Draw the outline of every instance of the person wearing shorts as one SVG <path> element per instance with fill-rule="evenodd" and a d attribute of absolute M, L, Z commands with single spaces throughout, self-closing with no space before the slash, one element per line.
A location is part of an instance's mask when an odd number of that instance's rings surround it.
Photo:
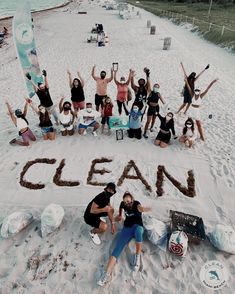
<path fill-rule="evenodd" d="M 91 74 L 93 78 L 96 82 L 96 92 L 95 99 L 96 111 L 99 111 L 103 106 L 103 98 L 104 100 L 107 96 L 107 85 L 112 81 L 113 77 L 113 70 L 111 70 L 111 75 L 109 78 L 105 78 L 106 76 L 106 72 L 101 70 L 100 77 L 96 76 L 95 73 L 95 66 L 96 68 L 95 64 L 92 69 L 92 74 Z"/>
<path fill-rule="evenodd" d="M 98 283 L 99 286 L 104 286 L 111 278 L 111 274 L 114 267 L 125 246 L 134 238 L 136 243 L 135 242 L 136 248 L 136 252 L 134 257 L 133 266 L 134 271 L 138 271 L 140 267 L 140 258 L 142 246 L 143 238 L 143 233 L 144 231 L 142 217 L 142 212 L 147 212 L 151 210 L 151 208 L 142 206 L 139 201 L 136 201 L 130 192 L 124 192 L 123 200 L 120 204 L 119 209 L 119 215 L 115 218 L 118 222 L 122 220 L 122 214 L 124 210 L 125 216 L 124 225 L 120 233 L 115 247 L 109 259 L 108 265 L 107 265 L 106 270 L 102 275 Z"/>
<path fill-rule="evenodd" d="M 84 81 L 79 72 L 77 72 L 77 74 L 79 78 L 74 78 L 72 81 L 72 76 L 70 71 L 68 69 L 67 71 L 69 78 L 69 83 L 71 90 L 71 99 L 73 106 L 76 115 L 78 111 L 84 109 L 85 107 L 85 102 L 84 89 L 83 91 L 84 85 Z"/>
<path fill-rule="evenodd" d="M 93 135 L 96 136 L 97 136 L 96 130 L 100 127 L 99 123 L 97 122 L 97 118 L 101 116 L 101 113 L 92 109 L 92 103 L 88 103 L 90 102 L 86 103 L 86 108 L 78 112 L 78 121 L 80 122 L 78 126 L 78 131 L 80 135 L 84 135 L 86 134 L 86 130 L 88 127 L 92 127 L 93 129 Z"/>
<path fill-rule="evenodd" d="M 74 134 L 74 125 L 75 115 L 73 111 L 71 109 L 71 103 L 68 101 L 63 102 L 64 98 L 61 98 L 59 105 L 60 112 L 59 116 L 61 127 L 61 132 L 62 136 L 66 136 L 67 134 L 70 136 Z"/>
<path fill-rule="evenodd" d="M 113 114 L 112 115 L 113 104 L 110 98 L 111 97 L 107 97 L 104 101 L 102 112 L 102 118 L 101 122 L 102 126 L 102 134 L 104 131 L 105 124 L 109 125 L 108 126 L 108 131 L 109 129 L 108 134 L 110 135 L 109 119 Z"/>
<path fill-rule="evenodd" d="M 93 228 L 89 233 L 92 240 L 97 246 L 101 243 L 100 239 L 98 235 L 103 233 L 108 229 L 108 225 L 102 219 L 101 221 L 101 217 L 108 217 L 111 223 L 111 233 L 115 233 L 116 230 L 114 220 L 113 218 L 114 210 L 110 203 L 110 199 L 116 192 L 116 186 L 114 183 L 110 182 L 111 183 L 108 183 L 103 192 L 97 195 L 88 205 L 86 209 L 84 214 L 84 218 L 85 222 Z"/>
<path fill-rule="evenodd" d="M 11 144 L 16 144 L 22 146 L 29 146 L 31 140 L 32 141 L 36 141 L 36 137 L 35 136 L 28 126 L 29 124 L 27 118 L 26 120 L 26 116 L 28 108 L 28 104 L 27 100 L 26 100 L 23 113 L 20 109 L 16 109 L 14 113 L 8 101 L 5 102 L 6 105 L 11 119 L 14 124 L 17 128 L 20 136 L 22 137 L 22 141 L 20 140 L 14 139 L 9 142 Z"/>

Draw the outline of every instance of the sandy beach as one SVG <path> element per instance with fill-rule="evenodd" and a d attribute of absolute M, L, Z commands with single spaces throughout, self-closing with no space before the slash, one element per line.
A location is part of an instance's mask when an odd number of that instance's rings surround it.
<path fill-rule="evenodd" d="M 1 265 L 0 270 L 0 293 L 44 293 L 49 294 L 92 293 L 151 293 L 182 294 L 211 293 L 212 291 L 204 287 L 199 277 L 200 268 L 209 260 L 218 260 L 226 266 L 229 276 L 227 283 L 218 293 L 233 294 L 235 286 L 235 257 L 213 247 L 207 239 L 198 245 L 190 244 L 185 258 L 180 258 L 161 250 L 150 242 L 145 234 L 142 253 L 143 266 L 140 272 L 133 274 L 128 261 L 128 247 L 123 253 L 115 268 L 111 282 L 104 288 L 97 286 L 97 281 L 115 244 L 116 236 L 111 234 L 110 230 L 101 236 L 102 245 L 96 246 L 89 238 L 90 227 L 84 223 L 83 214 L 87 205 L 104 187 L 86 184 L 93 159 L 108 158 L 110 162 L 96 164 L 97 169 L 106 168 L 111 172 L 103 174 L 93 174 L 92 181 L 97 182 L 118 182 L 128 162 L 132 159 L 153 191 L 148 191 L 140 180 L 125 179 L 112 199 L 112 204 L 117 211 L 124 192 L 128 190 L 144 205 L 153 208 L 149 214 L 169 224 L 169 211 L 175 210 L 202 217 L 207 234 L 218 224 L 234 226 L 235 220 L 235 131 L 234 127 L 235 115 L 234 93 L 235 56 L 193 34 L 186 29 L 159 18 L 143 10 L 134 8 L 133 17 L 128 20 L 121 19 L 117 10 L 106 10 L 96 1 L 73 2 L 65 6 L 33 14 L 36 44 L 41 69 L 47 69 L 51 96 L 57 106 L 62 95 L 70 101 L 70 91 L 67 72 L 69 68 L 75 78 L 78 69 L 86 82 L 84 89 L 86 100 L 94 104 L 95 82 L 91 76 L 92 65 L 96 64 L 96 75 L 103 69 L 109 74 L 113 62 L 119 62 L 118 77 L 128 75 L 130 67 L 136 70 L 135 81 L 144 76 L 143 69 L 146 65 L 151 71 L 151 83 L 160 83 L 160 91 L 166 102 L 166 106 L 161 106 L 161 113 L 176 112 L 183 100 L 180 94 L 184 83 L 180 62 L 184 63 L 187 72 L 199 72 L 209 63 L 211 68 L 195 83 L 202 90 L 215 78 L 220 78 L 208 93 L 203 102 L 201 113 L 206 140 L 202 142 L 198 139 L 192 150 L 182 146 L 178 140 L 172 140 L 168 149 L 157 148 L 153 143 L 160 126 L 157 119 L 154 132 L 150 134 L 148 139 L 134 140 L 125 136 L 123 141 L 116 141 L 114 130 L 110 136 L 99 134 L 96 138 L 90 132 L 85 136 L 81 136 L 61 137 L 58 128 L 55 142 L 43 141 L 37 117 L 30 108 L 27 117 L 38 140 L 28 147 L 10 146 L 8 142 L 16 136 L 17 131 L 7 114 L 4 99 L 8 99 L 13 108 L 23 108 L 26 92 L 11 33 L 6 40 L 7 44 L 0 48 L 1 146 L 0 179 L 1 188 L 0 205 L 0 225 L 4 217 L 15 211 L 32 211 L 35 220 L 23 231 L 9 239 L 0 238 Z M 65 216 L 59 229 L 43 239 L 40 233 L 40 214 L 49 203 L 57 203 L 65 208 Z M 187 171 L 194 170 L 196 196 L 192 198 L 185 196 L 168 179 L 164 178 L 164 195 L 158 198 L 156 191 L 157 170 L 159 165 L 164 165 L 167 171 L 183 185 L 187 187 Z M 45 187 L 39 190 L 31 190 L 20 185 L 21 174 L 27 162 L 40 158 L 55 159 L 55 164 L 34 164 L 23 177 L 31 183 L 43 183 Z M 93 43 L 86 43 L 94 23 L 102 23 L 109 37 L 109 46 L 99 47 Z M 67 187 L 55 185 L 53 178 L 62 159 L 66 159 L 61 178 L 68 181 L 79 181 L 79 186 Z M 108 86 L 108 92 L 114 103 L 114 115 L 118 114 L 116 103 L 116 85 L 112 81 Z M 175 118 L 176 135 L 181 134 L 186 117 L 178 114 Z M 172 44 L 169 51 L 162 50 L 164 37 L 172 37 Z M 156 26 L 156 35 L 150 35 L 146 25 L 148 19 Z M 0 20 L 0 27 L 5 26 L 11 29 L 11 19 Z M 33 259 L 37 259 L 37 267 L 30 264 Z M 39 100 L 36 96 L 32 99 L 37 106 Z M 119 231 L 123 224 L 116 224 Z M 88 14 L 78 14 L 79 10 Z M 136 173 L 131 169 L 130 174 Z"/>

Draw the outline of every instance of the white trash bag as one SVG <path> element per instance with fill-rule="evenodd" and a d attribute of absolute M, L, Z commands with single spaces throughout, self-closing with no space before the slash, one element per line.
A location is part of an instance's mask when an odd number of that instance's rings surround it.
<path fill-rule="evenodd" d="M 235 254 L 235 231 L 231 226 L 227 226 L 219 224 L 217 224 L 214 230 L 210 233 L 208 233 L 208 236 L 210 241 L 216 248 L 220 250 L 231 254 Z"/>
<path fill-rule="evenodd" d="M 169 251 L 173 253 L 178 256 L 185 257 L 186 253 L 187 253 L 188 241 L 188 236 L 182 231 L 173 231 L 171 235 L 169 241 L 169 246 L 168 244 Z"/>
<path fill-rule="evenodd" d="M 64 210 L 62 206 L 55 204 L 51 204 L 47 206 L 42 213 L 41 218 L 41 227 L 42 237 L 44 237 L 51 233 L 59 227 L 63 219 L 64 215 Z"/>
<path fill-rule="evenodd" d="M 143 223 L 144 227 L 147 231 L 147 236 L 151 243 L 158 246 L 160 249 L 166 251 L 167 247 L 168 227 L 165 223 L 151 216 L 147 215 L 143 215 Z"/>
<path fill-rule="evenodd" d="M 10 215 L 4 218 L 1 228 L 1 236 L 4 238 L 12 237 L 13 236 L 28 226 L 33 220 L 33 215 L 29 212 L 15 212 Z"/>

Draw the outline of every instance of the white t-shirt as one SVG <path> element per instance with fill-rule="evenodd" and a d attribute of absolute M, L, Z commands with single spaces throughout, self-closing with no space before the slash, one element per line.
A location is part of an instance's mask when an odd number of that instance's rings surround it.
<path fill-rule="evenodd" d="M 87 110 L 85 109 L 78 111 L 78 117 L 79 123 L 80 123 L 87 126 L 96 121 L 97 118 L 101 116 L 101 113 L 97 111 L 93 110 L 91 112 L 87 112 Z"/>

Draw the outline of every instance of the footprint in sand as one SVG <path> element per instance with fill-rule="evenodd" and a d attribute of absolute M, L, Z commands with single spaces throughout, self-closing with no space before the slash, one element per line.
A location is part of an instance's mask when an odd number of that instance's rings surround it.
<path fill-rule="evenodd" d="M 229 171 L 227 167 L 228 166 L 223 165 L 223 170 L 225 175 L 229 175 Z"/>

